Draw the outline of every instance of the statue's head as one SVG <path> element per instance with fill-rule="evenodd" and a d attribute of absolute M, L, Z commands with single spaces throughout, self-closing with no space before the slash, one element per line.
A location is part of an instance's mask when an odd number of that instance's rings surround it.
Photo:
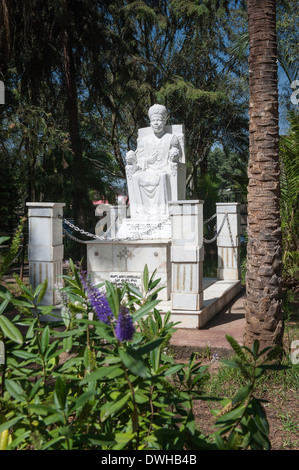
<path fill-rule="evenodd" d="M 157 104 L 155 104 L 149 108 L 148 115 L 150 120 L 151 120 L 153 116 L 158 115 L 163 118 L 163 119 L 166 123 L 167 117 L 167 110 L 165 106 L 163 105 Z"/>
<path fill-rule="evenodd" d="M 159 104 L 155 104 L 149 108 L 148 114 L 153 131 L 157 134 L 161 134 L 163 131 L 167 118 L 167 111 L 165 106 Z"/>

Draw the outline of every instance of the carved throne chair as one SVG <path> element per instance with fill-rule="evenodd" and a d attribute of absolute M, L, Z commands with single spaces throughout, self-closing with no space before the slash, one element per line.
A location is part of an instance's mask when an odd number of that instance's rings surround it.
<path fill-rule="evenodd" d="M 181 150 L 181 157 L 179 162 L 170 162 L 170 174 L 169 172 L 171 191 L 171 196 L 170 201 L 185 200 L 186 188 L 186 171 L 185 142 L 185 138 L 184 125 L 166 125 L 164 129 L 166 133 L 173 134 L 177 136 L 180 144 Z M 149 125 L 149 127 L 141 128 L 138 129 L 138 138 L 141 138 L 152 133 L 152 129 Z M 127 177 L 128 191 L 130 196 L 131 191 L 130 190 L 131 178 L 130 171 L 132 171 L 132 167 L 126 167 L 127 173 Z"/>

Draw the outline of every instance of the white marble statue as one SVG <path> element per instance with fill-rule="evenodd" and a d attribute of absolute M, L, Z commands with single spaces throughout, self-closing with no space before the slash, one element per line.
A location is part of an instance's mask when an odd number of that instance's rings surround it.
<path fill-rule="evenodd" d="M 182 161 L 183 149 L 178 136 L 169 132 L 165 129 L 167 117 L 167 111 L 164 105 L 155 104 L 149 109 L 148 114 L 150 121 L 150 128 L 143 129 L 143 135 L 138 138 L 136 151 L 129 151 L 126 155 L 126 168 L 131 214 L 131 218 L 135 219 L 151 221 L 164 218 L 168 216 L 168 203 L 173 197 L 177 198 L 177 182 L 178 164 Z M 170 128 L 173 126 L 166 126 Z"/>

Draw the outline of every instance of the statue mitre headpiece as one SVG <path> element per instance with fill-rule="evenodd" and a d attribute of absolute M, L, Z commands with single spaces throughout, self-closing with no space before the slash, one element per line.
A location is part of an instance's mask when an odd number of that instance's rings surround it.
<path fill-rule="evenodd" d="M 167 117 L 167 110 L 165 106 L 163 105 L 157 104 L 155 104 L 149 108 L 148 115 L 151 120 L 152 116 L 157 115 L 157 114 L 162 116 L 166 121 Z"/>

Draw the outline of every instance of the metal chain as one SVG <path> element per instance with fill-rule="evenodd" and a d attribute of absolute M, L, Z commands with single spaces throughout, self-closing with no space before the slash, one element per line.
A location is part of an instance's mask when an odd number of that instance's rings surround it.
<path fill-rule="evenodd" d="M 75 241 L 82 244 L 86 244 L 87 242 L 88 241 L 81 240 L 77 238 L 70 234 L 71 233 L 67 231 L 67 230 L 63 228 L 63 231 L 66 236 L 74 241 Z"/>
<path fill-rule="evenodd" d="M 208 240 L 204 238 L 203 237 L 203 241 L 206 243 L 211 243 L 215 241 L 219 235 L 224 225 L 226 219 L 228 219 L 228 215 L 226 214 L 225 214 L 222 221 L 221 225 L 218 231 L 214 237 L 212 239 Z M 213 215 L 212 219 L 214 217 Z"/>
<path fill-rule="evenodd" d="M 58 216 L 60 219 L 76 231 L 91 238 L 96 239 L 103 241 L 109 241 L 113 240 L 116 241 L 135 240 L 142 239 L 142 236 L 149 235 L 152 230 L 160 226 L 165 224 L 169 219 L 169 217 L 155 226 L 150 228 L 146 231 L 140 234 L 131 237 L 117 238 L 119 237 L 109 238 L 106 236 L 99 236 L 95 234 L 90 233 L 76 226 L 66 219 L 61 216 Z M 226 218 L 227 220 L 229 215 L 225 214 L 221 225 L 216 235 L 212 239 L 208 240 L 203 238 L 204 243 L 211 243 L 215 241 L 219 235 L 224 225 Z M 65 229 L 63 229 L 64 233 L 71 239 L 79 243 L 84 244 L 88 243 L 88 241 L 82 240 L 77 238 L 71 234 Z M 204 222 L 204 225 L 210 221 L 215 218 L 217 214 L 215 214 Z"/>
<path fill-rule="evenodd" d="M 113 240 L 115 241 L 136 240 L 141 239 L 145 235 L 150 235 L 150 232 L 156 228 L 157 228 L 165 224 L 169 219 L 169 217 L 153 226 L 148 229 L 144 232 L 131 237 L 127 237 L 121 238 L 116 237 L 110 238 L 106 236 L 99 236 L 95 234 L 93 234 L 83 230 L 76 226 L 66 219 L 59 215 L 58 218 L 59 218 L 68 225 L 76 231 L 81 233 L 82 234 L 92 238 L 104 241 L 109 241 Z M 80 243 L 88 243 L 88 241 L 81 240 L 77 238 L 70 234 L 67 230 L 63 229 L 64 233 L 72 239 Z M 109 229 L 110 230 L 111 226 Z"/>
<path fill-rule="evenodd" d="M 217 216 L 217 213 L 216 213 L 208 219 L 203 222 L 203 224 L 207 224 L 209 222 Z"/>
<path fill-rule="evenodd" d="M 108 238 L 103 236 L 99 236 L 95 234 L 92 234 L 78 227 L 73 224 L 67 219 L 63 218 L 62 216 L 58 215 L 59 220 L 60 219 L 68 225 L 73 229 L 78 232 L 89 237 L 102 240 L 108 240 Z M 70 237 L 70 238 L 73 237 L 73 239 L 82 243 L 88 243 L 85 241 L 77 239 L 64 229 L 64 232 L 71 236 Z"/>

